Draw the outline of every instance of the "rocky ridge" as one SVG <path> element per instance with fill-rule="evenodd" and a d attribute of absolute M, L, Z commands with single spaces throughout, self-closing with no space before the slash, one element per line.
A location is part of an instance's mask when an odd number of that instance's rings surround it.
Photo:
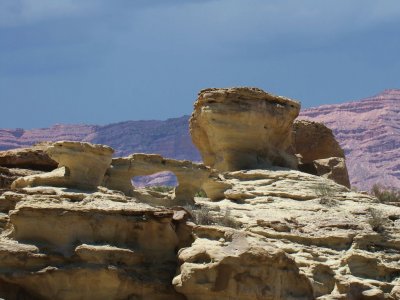
<path fill-rule="evenodd" d="M 58 171 L 31 175 L 38 180 L 18 179 L 13 183 L 14 189 L 0 192 L 0 298 L 12 299 L 227 299 L 249 300 L 254 299 L 316 299 L 323 300 L 382 299 L 395 300 L 400 298 L 400 207 L 378 203 L 376 198 L 362 193 L 357 193 L 327 178 L 273 165 L 262 169 L 237 170 L 227 172 L 188 162 L 168 160 L 158 156 L 142 154 L 111 160 L 111 148 L 79 142 L 57 142 L 46 151 L 59 165 Z M 106 183 L 114 176 L 117 183 L 124 178 L 124 172 L 144 173 L 155 169 L 166 169 L 196 179 L 196 189 L 203 189 L 206 197 L 194 197 L 192 192 L 177 198 L 173 195 L 144 189 L 120 190 L 118 186 L 111 187 Z M 109 162 L 89 172 L 99 155 L 108 157 Z M 181 188 L 191 183 L 181 180 Z M 111 170 L 118 166 L 122 169 L 115 173 Z M 277 153 L 271 153 L 271 160 L 276 157 Z M 102 178 L 101 186 L 94 186 Z M 15 182 L 22 183 L 16 189 Z"/>
<path fill-rule="evenodd" d="M 333 130 L 335 136 L 346 153 L 348 169 L 352 185 L 362 189 L 369 190 L 376 182 L 400 188 L 399 156 L 400 100 L 400 90 L 394 90 L 385 91 L 373 97 L 342 104 L 325 105 L 301 111 L 299 118 L 323 123 Z M 4 150 L 13 148 L 28 147 L 38 142 L 45 141 L 71 140 L 105 144 L 115 148 L 115 156 L 125 156 L 135 152 L 150 153 L 158 153 L 165 157 L 195 161 L 201 161 L 200 154 L 191 141 L 188 128 L 189 116 L 163 121 L 130 121 L 102 126 L 80 125 L 57 125 L 47 128 L 27 130 L 19 129 L 0 129 L 0 149 Z M 136 183 L 140 185 L 165 184 L 175 184 L 170 175 L 164 174 L 141 180 Z"/>

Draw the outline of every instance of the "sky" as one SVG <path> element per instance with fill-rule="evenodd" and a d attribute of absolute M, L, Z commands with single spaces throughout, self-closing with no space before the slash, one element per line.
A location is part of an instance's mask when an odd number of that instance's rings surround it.
<path fill-rule="evenodd" d="M 394 0 L 186 0 L 0 0 L 0 128 L 38 128 L 60 123 L 105 124 L 129 120 L 163 119 L 190 114 L 199 90 L 209 87 L 254 86 L 269 92 L 299 100 L 303 108 L 364 98 L 390 88 L 400 88 L 400 1 Z"/>

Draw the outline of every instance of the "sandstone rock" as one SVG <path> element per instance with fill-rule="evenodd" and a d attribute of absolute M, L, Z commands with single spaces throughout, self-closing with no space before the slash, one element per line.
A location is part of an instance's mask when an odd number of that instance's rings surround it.
<path fill-rule="evenodd" d="M 49 143 L 41 143 L 36 145 L 29 148 L 22 148 L 5 151 L 0 151 L 0 166 L 11 168 L 26 169 L 46 171 L 54 170 L 57 166 L 57 162 L 50 158 L 46 151 L 50 145 Z"/>
<path fill-rule="evenodd" d="M 172 159 L 168 159 L 156 154 L 134 154 L 128 157 L 112 159 L 112 166 L 108 169 L 104 185 L 111 189 L 121 191 L 128 195 L 133 195 L 133 189 L 131 181 L 133 177 L 138 176 L 149 175 L 163 171 L 172 171 L 176 176 L 178 181 L 178 185 L 175 190 L 174 201 L 163 205 L 174 205 L 188 203 L 193 203 L 194 195 L 201 190 L 204 182 L 207 180 L 210 174 L 210 169 L 201 164 L 193 163 L 189 161 L 180 161 Z"/>
<path fill-rule="evenodd" d="M 198 231 L 194 230 L 197 238 L 191 247 L 183 249 L 179 254 L 181 265 L 178 275 L 174 278 L 173 283 L 177 291 L 185 295 L 188 300 L 199 300 L 208 299 L 212 300 L 235 299 L 239 300 L 262 299 L 314 299 L 312 286 L 310 280 L 301 272 L 293 259 L 282 250 L 262 242 L 251 236 L 232 230 L 228 230 L 213 228 L 202 228 Z"/>
<path fill-rule="evenodd" d="M 372 299 L 384 295 L 384 299 L 390 299 L 388 295 L 399 283 L 400 267 L 398 263 L 400 250 L 400 223 L 397 218 L 389 222 L 391 216 L 400 214 L 400 208 L 377 203 L 374 197 L 349 191 L 348 189 L 328 179 L 293 170 L 278 168 L 277 169 L 238 171 L 225 173 L 222 180 L 232 186 L 224 193 L 226 199 L 218 202 L 210 202 L 205 199 L 197 198 L 197 205 L 201 205 L 216 225 L 223 219 L 226 211 L 230 210 L 230 218 L 240 223 L 244 231 L 259 236 L 258 240 L 267 243 L 263 248 L 272 246 L 285 251 L 311 283 L 314 297 L 320 299 Z M 183 263 L 182 276 L 187 276 L 186 282 L 190 287 L 197 280 L 212 287 L 215 283 L 216 276 L 212 277 L 208 271 L 213 268 L 212 262 L 206 261 L 204 268 L 199 263 L 193 264 L 188 257 L 188 264 Z M 221 235 L 207 237 L 215 243 L 223 238 L 227 243 L 220 247 L 230 247 L 230 240 Z M 383 222 L 383 231 L 377 233 L 372 226 L 373 222 Z M 202 247 L 213 254 L 212 246 Z M 369 212 L 372 208 L 380 212 L 373 215 Z M 207 275 L 201 278 L 198 268 Z M 194 272 L 184 271 L 192 268 Z M 184 256 L 180 255 L 181 260 L 185 260 Z"/>
<path fill-rule="evenodd" d="M 311 163 L 315 160 L 336 157 L 345 158 L 344 152 L 335 138 L 331 130 L 323 124 L 306 120 L 296 120 L 293 125 L 293 141 L 295 152 L 302 156 L 302 163 L 306 164 Z"/>
<path fill-rule="evenodd" d="M 300 106 L 298 102 L 282 97 L 273 95 L 256 88 L 229 88 L 227 89 L 206 89 L 201 91 L 195 105 L 195 109 L 190 120 L 190 130 L 193 142 L 200 151 L 205 164 L 221 171 L 228 171 L 269 167 L 273 165 L 297 168 L 296 158 L 290 150 L 292 138 L 291 134 L 293 121 L 299 113 Z"/>
<path fill-rule="evenodd" d="M 322 123 L 313 122 L 305 120 L 298 120 L 294 122 L 293 131 L 293 143 L 296 153 L 300 158 L 299 169 L 310 174 L 321 176 L 323 176 L 347 187 L 350 188 L 350 182 L 346 166 L 345 157 L 344 152 L 335 138 L 331 130 Z"/>
<path fill-rule="evenodd" d="M 22 177 L 39 174 L 44 173 L 41 171 L 37 171 L 33 170 L 25 169 L 12 168 L 0 167 L 0 189 L 9 189 L 11 186 L 12 182 L 21 177 Z"/>
<path fill-rule="evenodd" d="M 49 173 L 29 176 L 18 179 L 12 183 L 12 188 L 20 188 L 28 186 L 57 186 L 84 189 L 94 189 L 102 183 L 105 173 L 111 162 L 113 149 L 107 146 L 79 142 L 63 141 L 55 143 L 47 149 L 48 155 L 58 163 L 59 168 Z"/>
<path fill-rule="evenodd" d="M 0 239 L 0 298 L 18 299 L 22 293 L 29 299 L 165 299 L 185 299 L 173 290 L 171 283 L 177 266 L 176 248 L 179 244 L 179 237 L 175 230 L 172 211 L 161 208 L 154 208 L 144 204 L 136 203 L 134 199 L 108 191 L 91 193 L 75 193 L 67 190 L 54 188 L 54 195 L 40 194 L 41 188 L 25 190 L 31 195 L 22 195 L 14 210 L 10 212 L 9 228 Z"/>
<path fill-rule="evenodd" d="M 345 158 L 335 157 L 329 157 L 331 158 L 314 160 L 313 165 L 316 171 L 316 175 L 325 177 L 334 181 L 337 183 L 350 188 L 350 183 L 346 166 Z"/>

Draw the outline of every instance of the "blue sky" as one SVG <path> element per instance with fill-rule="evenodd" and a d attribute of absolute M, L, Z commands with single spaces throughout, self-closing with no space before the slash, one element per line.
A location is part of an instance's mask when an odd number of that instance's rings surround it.
<path fill-rule="evenodd" d="M 199 90 L 207 87 L 256 86 L 270 92 L 300 100 L 303 107 L 339 102 L 371 96 L 386 88 L 400 88 L 400 1 L 396 0 L 270 0 L 113 0 L 0 0 L 0 105 L 1 109 L 0 128 L 30 128 L 43 127 L 58 123 L 77 123 L 104 124 L 128 120 L 169 118 L 191 113 L 193 103 Z"/>

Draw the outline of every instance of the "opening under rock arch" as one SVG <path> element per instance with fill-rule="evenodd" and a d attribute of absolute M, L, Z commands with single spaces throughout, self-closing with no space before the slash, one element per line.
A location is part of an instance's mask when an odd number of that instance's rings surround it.
<path fill-rule="evenodd" d="M 145 176 L 136 176 L 132 178 L 132 183 L 134 187 L 139 187 L 137 188 L 146 187 L 170 187 L 172 188 L 177 186 L 178 185 L 178 181 L 176 176 L 172 172 L 166 171 L 162 171 L 164 172 L 160 172 Z"/>

